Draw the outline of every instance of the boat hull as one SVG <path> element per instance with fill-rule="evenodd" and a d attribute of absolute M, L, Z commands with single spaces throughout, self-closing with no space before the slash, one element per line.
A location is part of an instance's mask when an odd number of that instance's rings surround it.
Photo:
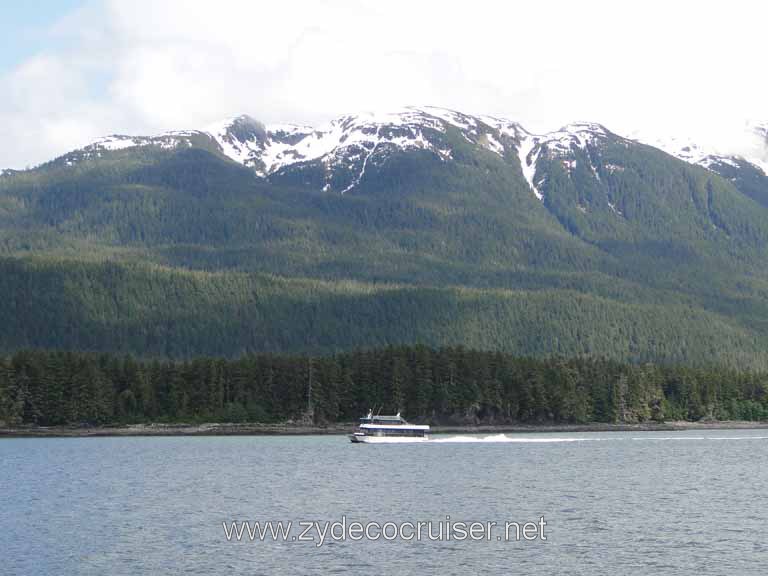
<path fill-rule="evenodd" d="M 379 436 L 356 434 L 352 434 L 349 436 L 351 443 L 370 443 L 374 444 L 401 443 L 419 443 L 429 441 L 429 436 L 416 437 Z"/>

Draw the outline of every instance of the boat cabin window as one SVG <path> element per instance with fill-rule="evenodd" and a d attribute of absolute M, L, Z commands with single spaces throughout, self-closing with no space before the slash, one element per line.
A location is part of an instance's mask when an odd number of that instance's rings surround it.
<path fill-rule="evenodd" d="M 419 429 L 404 429 L 382 428 L 369 428 L 367 433 L 379 436 L 381 435 L 390 436 L 422 437 L 425 435 L 425 430 Z"/>
<path fill-rule="evenodd" d="M 375 416 L 373 417 L 366 417 L 360 418 L 360 422 L 364 424 L 405 424 L 406 422 L 402 417 L 396 416 Z"/>

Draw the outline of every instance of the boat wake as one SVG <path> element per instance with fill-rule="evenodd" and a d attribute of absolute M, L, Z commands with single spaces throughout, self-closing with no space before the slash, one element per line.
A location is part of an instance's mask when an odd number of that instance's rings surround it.
<path fill-rule="evenodd" d="M 597 437 L 565 437 L 561 436 L 543 437 L 530 437 L 518 435 L 508 435 L 501 433 L 491 435 L 481 436 L 464 434 L 451 436 L 433 436 L 427 440 L 420 438 L 384 438 L 378 439 L 378 443 L 408 443 L 417 442 L 430 444 L 499 443 L 539 444 L 562 443 L 596 442 L 635 441 L 703 441 L 707 440 L 720 441 L 768 440 L 768 436 L 656 436 L 622 437 L 609 436 Z"/>
<path fill-rule="evenodd" d="M 646 437 L 632 437 L 631 440 L 636 441 L 678 441 L 682 440 L 697 441 L 704 441 L 708 440 L 713 441 L 720 441 L 759 440 L 764 440 L 768 439 L 768 436 L 681 436 L 677 437 L 665 436 L 650 436 Z"/>
<path fill-rule="evenodd" d="M 514 436 L 508 436 L 504 434 L 493 434 L 495 435 L 482 436 L 461 435 L 446 437 L 434 437 L 429 440 L 430 443 L 548 443 L 571 442 L 596 441 L 601 439 L 597 438 L 573 438 L 557 437 L 537 438 Z"/>

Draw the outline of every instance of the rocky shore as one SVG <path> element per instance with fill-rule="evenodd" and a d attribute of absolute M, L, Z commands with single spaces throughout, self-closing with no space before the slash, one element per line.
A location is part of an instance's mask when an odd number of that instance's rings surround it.
<path fill-rule="evenodd" d="M 94 437 L 117 436 L 216 436 L 239 435 L 313 435 L 346 434 L 353 430 L 355 423 L 337 423 L 325 425 L 309 425 L 290 422 L 280 423 L 221 423 L 199 424 L 137 424 L 117 426 L 62 426 L 48 427 L 32 426 L 0 428 L 0 437 Z M 635 424 L 612 424 L 600 423 L 551 425 L 547 424 L 537 425 L 466 425 L 432 426 L 432 434 L 479 434 L 524 433 L 602 432 L 615 431 L 663 431 L 768 428 L 768 422 L 736 421 L 710 421 L 702 422 L 672 421 L 662 423 L 650 422 Z"/>

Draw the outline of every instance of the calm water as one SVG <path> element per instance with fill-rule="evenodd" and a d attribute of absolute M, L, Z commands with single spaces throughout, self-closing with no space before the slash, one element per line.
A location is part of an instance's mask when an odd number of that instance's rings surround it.
<path fill-rule="evenodd" d="M 24 575 L 113 574 L 403 574 L 617 574 L 766 574 L 768 570 L 768 430 L 668 433 L 604 433 L 513 436 L 516 442 L 441 442 L 405 445 L 353 445 L 343 437 L 293 437 L 14 439 L 0 440 L 0 573 Z M 533 521 L 544 515 L 546 542 L 409 541 L 307 542 L 227 542 L 221 522 L 234 520 L 339 521 L 344 514 L 350 521 L 440 521 L 450 514 L 452 521 Z"/>

